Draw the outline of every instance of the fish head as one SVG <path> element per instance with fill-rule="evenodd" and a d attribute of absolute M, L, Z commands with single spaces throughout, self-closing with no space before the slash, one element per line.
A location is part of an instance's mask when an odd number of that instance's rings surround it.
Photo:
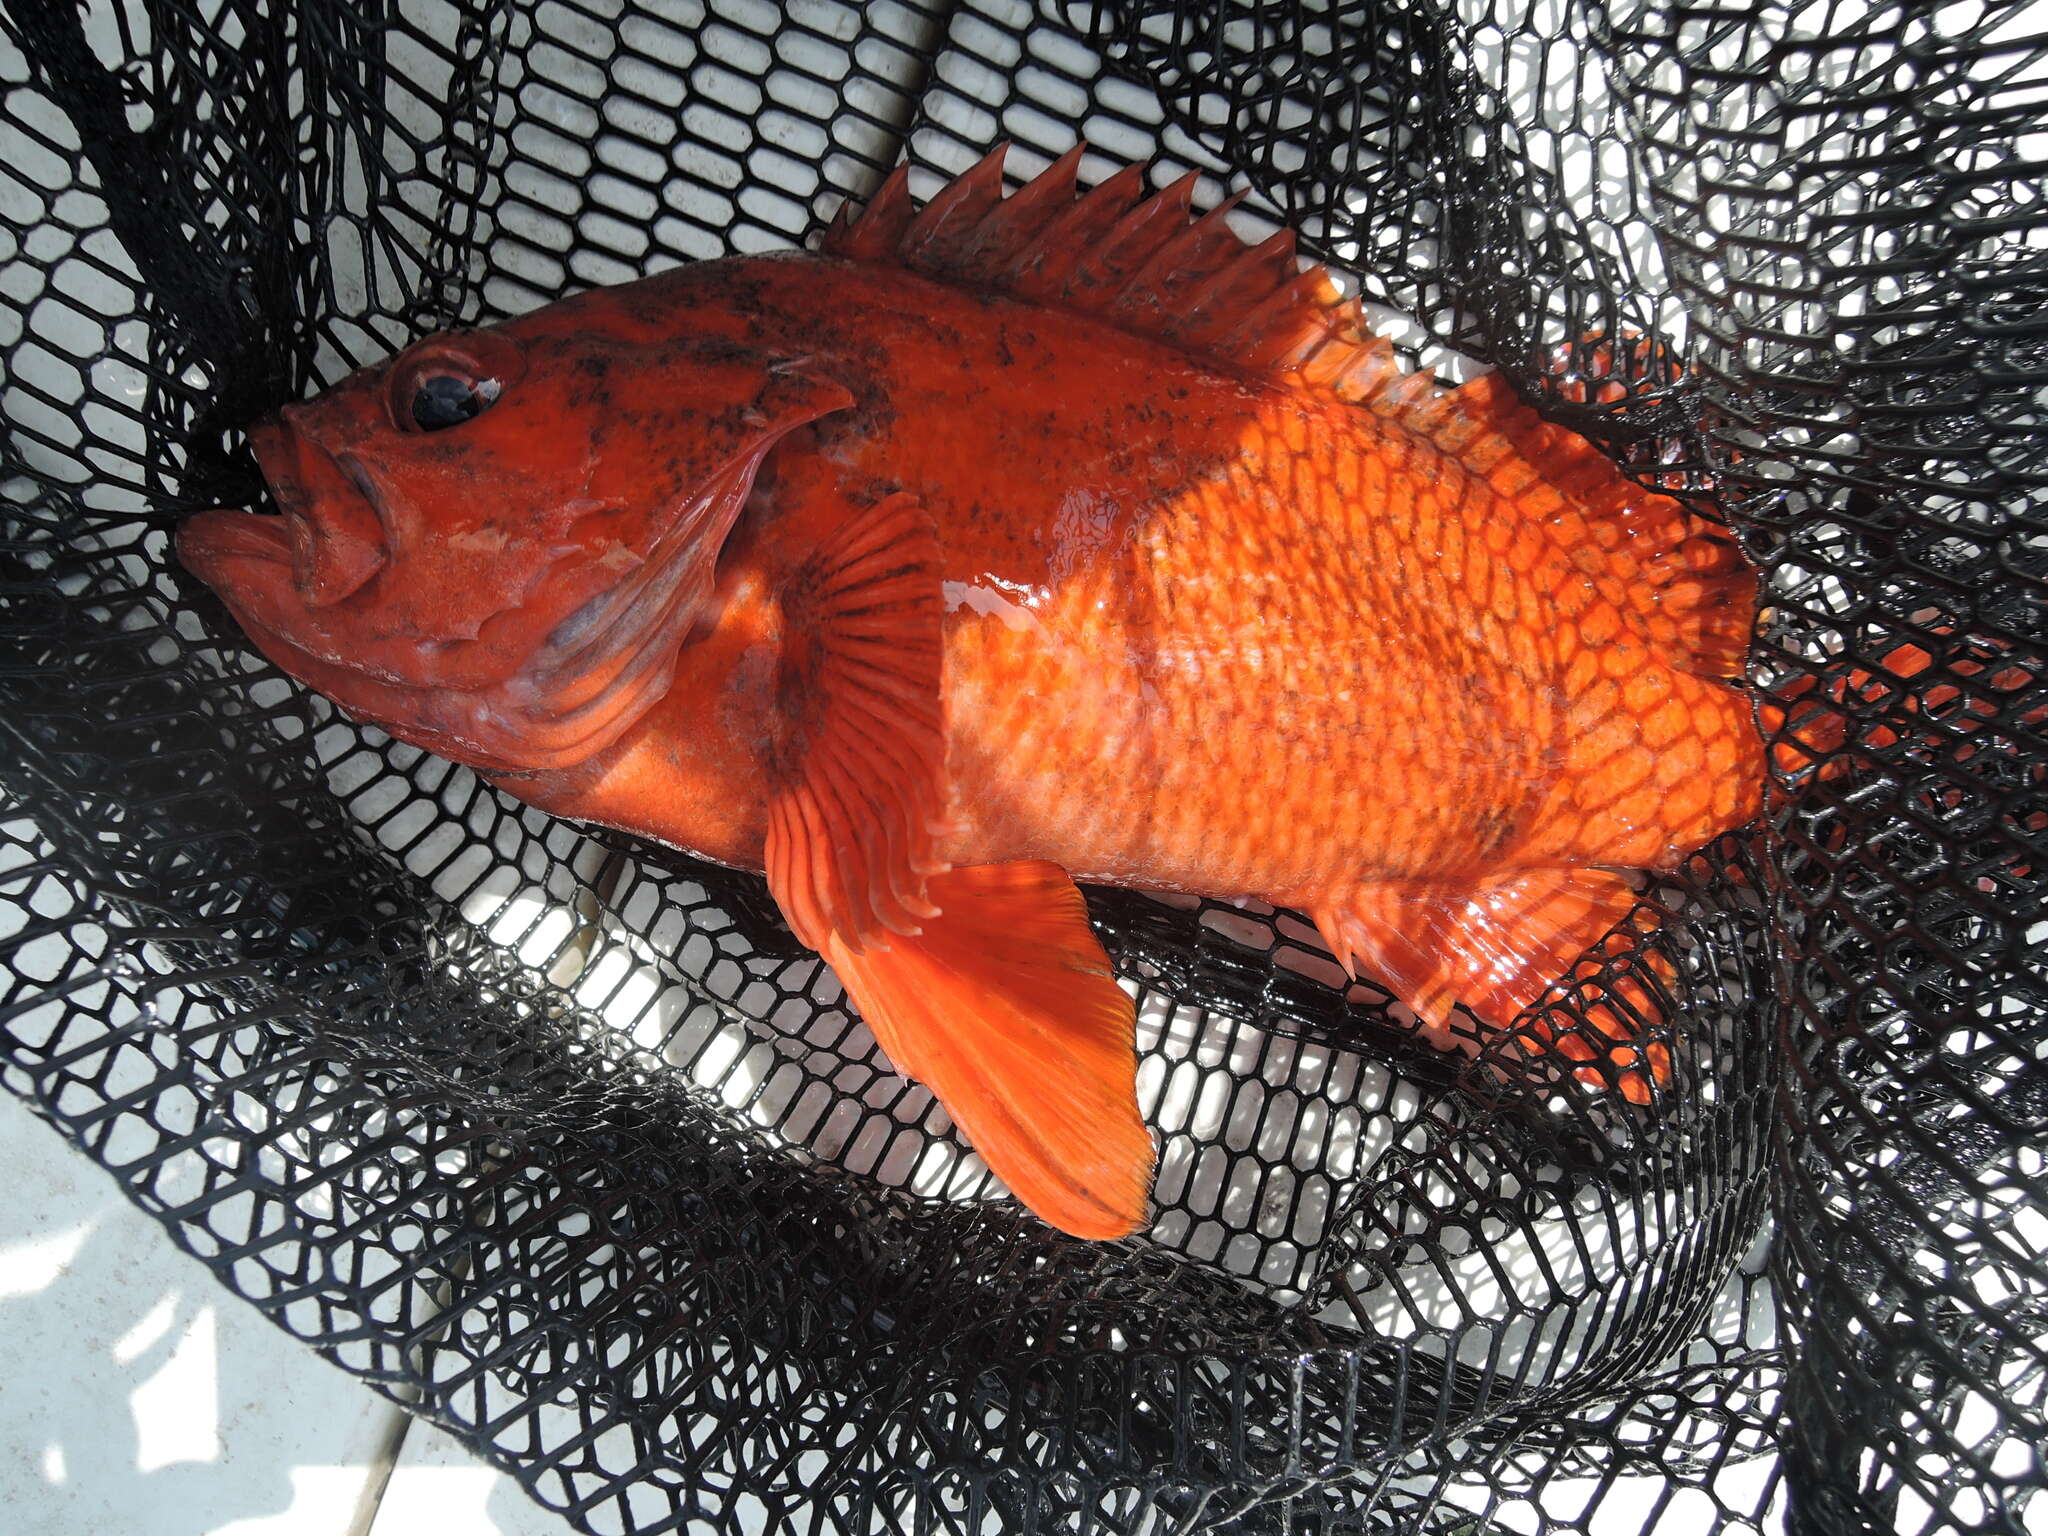
<path fill-rule="evenodd" d="M 217 592 L 258 647 L 293 676 L 395 736 L 479 768 L 509 773 L 565 768 L 610 746 L 669 689 L 679 651 L 711 601 L 717 556 L 769 453 L 786 433 L 854 402 L 850 391 L 803 358 L 777 355 L 712 332 L 685 338 L 645 324 L 597 292 L 497 328 L 441 333 L 253 426 L 249 439 L 279 511 L 204 511 L 179 529 L 182 562 Z"/>

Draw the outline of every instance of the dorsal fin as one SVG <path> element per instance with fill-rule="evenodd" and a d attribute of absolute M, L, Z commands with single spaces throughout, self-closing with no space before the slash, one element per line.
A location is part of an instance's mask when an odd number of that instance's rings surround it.
<path fill-rule="evenodd" d="M 1343 296 L 1322 266 L 1300 267 L 1291 230 L 1252 246 L 1243 243 L 1224 222 L 1236 200 L 1192 218 L 1193 172 L 1147 196 L 1141 167 L 1129 166 L 1077 197 L 1079 146 L 1011 196 L 1003 196 L 1001 169 L 1007 146 L 1000 146 L 918 210 L 910 202 L 904 167 L 892 174 L 864 210 L 845 207 L 823 234 L 822 253 L 857 260 L 897 263 L 928 275 L 996 288 L 1039 303 L 1097 316 L 1117 326 L 1246 370 L 1289 372 L 1353 399 L 1357 391 L 1383 388 L 1400 376 L 1390 348 L 1370 334 L 1357 300 Z"/>
<path fill-rule="evenodd" d="M 1224 222 L 1235 201 L 1192 217 L 1192 174 L 1146 197 L 1141 169 L 1132 165 L 1077 197 L 1079 146 L 1008 198 L 1002 194 L 1002 145 L 919 210 L 910 203 L 905 169 L 892 174 L 865 210 L 843 209 L 823 237 L 824 254 L 901 266 L 1081 313 L 1243 370 L 1284 375 L 1364 406 L 1436 444 L 1536 521 L 1552 523 L 1567 547 L 1600 554 L 1594 583 L 1680 666 L 1712 677 L 1738 674 L 1754 609 L 1754 577 L 1723 530 L 1630 479 L 1591 442 L 1536 415 L 1496 372 L 1444 393 L 1429 374 L 1404 372 L 1390 342 L 1371 333 L 1358 301 L 1343 295 L 1321 265 L 1300 266 L 1290 230 L 1248 246 Z"/>

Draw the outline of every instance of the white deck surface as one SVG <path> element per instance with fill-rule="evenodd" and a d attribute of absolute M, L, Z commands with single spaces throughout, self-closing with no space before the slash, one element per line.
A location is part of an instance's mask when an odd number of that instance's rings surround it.
<path fill-rule="evenodd" d="M 0 1479 L 9 1536 L 564 1536 L 569 1524 L 530 1501 L 515 1483 L 320 1358 L 223 1288 L 96 1169 L 11 1095 L 0 1096 L 0 1334 Z"/>

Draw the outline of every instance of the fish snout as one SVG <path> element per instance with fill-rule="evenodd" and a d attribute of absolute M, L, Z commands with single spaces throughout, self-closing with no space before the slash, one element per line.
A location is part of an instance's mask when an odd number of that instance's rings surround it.
<path fill-rule="evenodd" d="M 290 532 L 295 587 L 310 609 L 332 607 L 359 591 L 389 560 L 384 499 L 370 471 L 347 449 L 331 451 L 320 440 L 318 406 L 294 405 L 256 423 L 248 430 L 252 447 Z"/>

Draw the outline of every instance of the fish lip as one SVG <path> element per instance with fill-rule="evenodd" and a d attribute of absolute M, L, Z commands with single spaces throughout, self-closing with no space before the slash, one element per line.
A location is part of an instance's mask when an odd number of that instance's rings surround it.
<path fill-rule="evenodd" d="M 224 508 L 198 512 L 180 524 L 177 534 L 178 555 L 183 563 L 210 586 L 219 586 L 213 574 L 225 562 L 239 559 L 267 561 L 289 566 L 293 563 L 293 541 L 281 517 L 238 509 Z"/>
<path fill-rule="evenodd" d="M 251 509 L 223 509 L 188 519 L 179 536 L 181 558 L 199 574 L 194 559 L 216 571 L 220 559 L 286 557 L 292 572 L 292 585 L 309 610 L 332 606 L 367 581 L 382 562 L 360 562 L 356 579 L 323 592 L 322 529 L 312 512 L 317 498 L 305 482 L 305 456 L 318 453 L 360 498 L 379 528 L 388 526 L 383 501 L 359 460 L 346 450 L 332 450 L 277 411 L 252 423 L 244 430 L 277 514 Z M 327 495 L 339 494 L 329 485 Z"/>
<path fill-rule="evenodd" d="M 242 508 L 221 508 L 198 512 L 181 523 L 175 536 L 180 562 L 217 590 L 221 587 L 216 575 L 225 561 L 251 559 L 295 565 L 295 532 L 288 517 Z M 285 514 L 292 510 L 279 484 L 297 482 L 288 472 L 290 457 L 289 428 L 276 412 L 251 423 L 244 431 L 273 500 Z"/>

